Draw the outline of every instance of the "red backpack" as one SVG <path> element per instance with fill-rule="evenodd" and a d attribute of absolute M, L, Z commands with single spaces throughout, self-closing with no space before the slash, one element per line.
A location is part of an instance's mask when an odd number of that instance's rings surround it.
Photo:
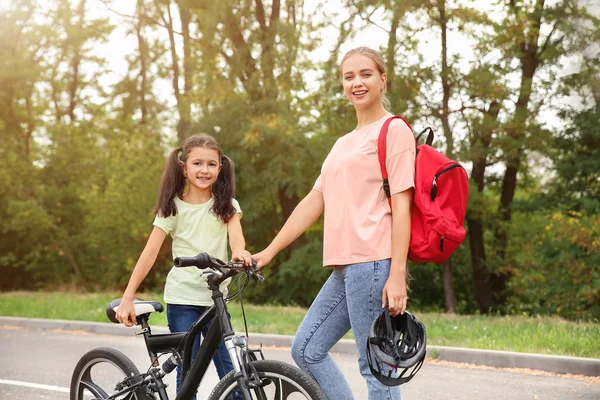
<path fill-rule="evenodd" d="M 430 146 L 433 140 L 433 132 L 432 128 L 426 128 L 416 137 L 415 188 L 414 197 L 411 212 L 411 236 L 408 257 L 412 262 L 420 263 L 427 262 L 444 263 L 463 241 L 466 235 L 464 224 L 468 195 L 468 179 L 466 171 L 458 162 L 451 160 Z M 378 154 L 383 180 L 383 185 L 391 208 L 391 199 L 386 166 L 386 140 L 389 125 L 393 119 L 400 118 L 413 130 L 406 120 L 400 116 L 394 116 L 387 119 L 381 129 L 378 141 Z M 418 141 L 424 132 L 429 132 L 425 144 L 419 145 Z"/>

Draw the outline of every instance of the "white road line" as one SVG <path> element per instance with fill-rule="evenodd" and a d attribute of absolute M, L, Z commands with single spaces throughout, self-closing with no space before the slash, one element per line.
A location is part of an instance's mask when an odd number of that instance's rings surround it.
<path fill-rule="evenodd" d="M 0 384 L 12 385 L 17 386 L 33 388 L 66 393 L 70 392 L 69 388 L 60 387 L 51 385 L 40 384 L 28 382 L 9 380 L 0 379 Z"/>

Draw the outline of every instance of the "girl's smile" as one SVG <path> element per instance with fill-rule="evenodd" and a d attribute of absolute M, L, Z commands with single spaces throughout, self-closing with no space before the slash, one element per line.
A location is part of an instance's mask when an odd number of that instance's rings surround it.
<path fill-rule="evenodd" d="M 221 166 L 219 158 L 219 154 L 217 150 L 204 147 L 194 147 L 189 153 L 186 161 L 184 165 L 184 173 L 188 180 L 189 184 L 189 195 L 210 194 L 211 187 L 217 179 L 220 171 Z"/>

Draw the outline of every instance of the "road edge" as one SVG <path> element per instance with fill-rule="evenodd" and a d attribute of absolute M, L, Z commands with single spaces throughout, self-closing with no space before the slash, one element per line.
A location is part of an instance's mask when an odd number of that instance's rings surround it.
<path fill-rule="evenodd" d="M 593 376 L 600 376 L 600 359 L 512 352 L 428 345 L 427 350 L 427 356 L 436 359 L 454 362 L 505 368 L 522 368 L 566 374 Z M 118 324 L 100 322 L 96 322 L 0 316 L 0 326 L 15 326 L 35 329 L 81 331 L 97 334 L 125 336 L 132 336 L 138 328 L 128 328 Z M 282 347 L 290 347 L 295 336 L 254 333 L 250 333 L 249 347 L 267 346 Z M 332 352 L 352 354 L 357 354 L 355 340 L 343 339 L 333 347 Z M 168 333 L 168 327 L 152 327 L 154 333 Z"/>

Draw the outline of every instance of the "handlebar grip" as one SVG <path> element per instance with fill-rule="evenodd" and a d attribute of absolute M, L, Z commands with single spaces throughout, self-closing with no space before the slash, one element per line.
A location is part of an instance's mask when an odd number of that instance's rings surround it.
<path fill-rule="evenodd" d="M 192 257 L 175 257 L 174 262 L 175 267 L 186 267 L 195 266 L 202 269 L 209 267 L 209 255 L 205 253 L 201 253 L 197 255 Z"/>
<path fill-rule="evenodd" d="M 187 267 L 194 266 L 200 269 L 212 268 L 215 269 L 220 270 L 221 267 L 224 267 L 228 264 L 218 259 L 213 257 L 206 253 L 201 253 L 192 257 L 178 257 L 174 259 L 174 263 L 175 267 Z"/>

